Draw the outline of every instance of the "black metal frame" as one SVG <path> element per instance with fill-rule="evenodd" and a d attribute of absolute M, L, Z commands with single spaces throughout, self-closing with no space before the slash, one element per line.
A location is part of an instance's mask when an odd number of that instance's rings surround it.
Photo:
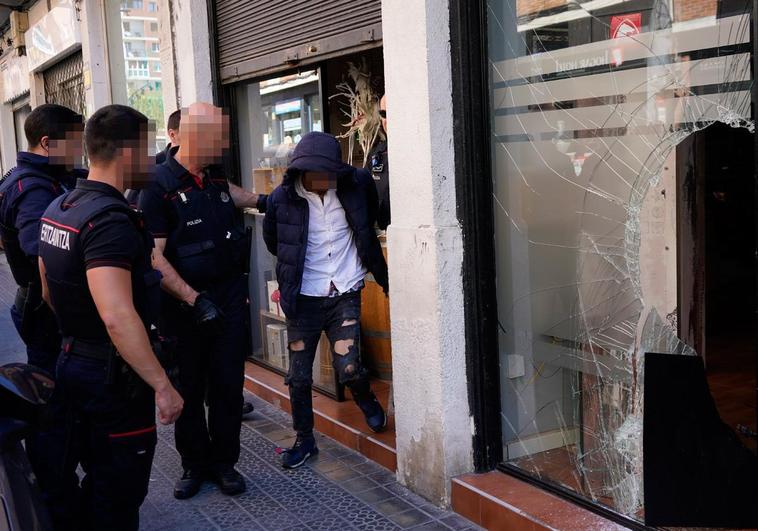
<path fill-rule="evenodd" d="M 486 6 L 484 1 L 452 0 L 450 17 L 454 129 L 457 133 L 455 139 L 457 213 L 463 229 L 463 277 L 467 375 L 469 387 L 469 406 L 474 419 L 473 447 L 476 471 L 492 470 L 502 459 L 500 397 L 494 232 L 493 191 L 491 175 L 487 44 Z"/>
<path fill-rule="evenodd" d="M 751 76 L 753 80 L 752 91 L 752 114 L 753 120 L 758 119 L 758 82 L 756 82 L 756 74 L 758 74 L 758 0 L 753 0 L 752 11 L 751 39 L 753 46 L 752 69 Z M 755 297 L 754 320 L 755 345 L 754 345 L 756 361 L 756 374 L 758 382 L 758 215 L 756 215 L 754 220 L 755 224 L 755 262 L 754 266 L 756 279 L 755 284 L 756 293 Z M 754 133 L 754 205 L 758 205 L 758 133 Z M 756 405 L 758 406 L 758 384 L 756 387 Z M 758 407 L 756 409 L 756 421 L 758 424 Z"/>

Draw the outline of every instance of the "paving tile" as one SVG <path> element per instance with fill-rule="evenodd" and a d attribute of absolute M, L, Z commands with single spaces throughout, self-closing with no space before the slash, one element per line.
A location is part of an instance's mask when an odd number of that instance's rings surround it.
<path fill-rule="evenodd" d="M 343 462 L 349 466 L 353 466 L 363 464 L 367 462 L 367 458 L 359 454 L 351 453 L 338 458 Z"/>
<path fill-rule="evenodd" d="M 387 516 L 413 509 L 413 506 L 402 500 L 394 496 L 377 502 L 372 506 L 383 515 Z"/>
<path fill-rule="evenodd" d="M 377 483 L 368 478 L 364 476 L 359 476 L 359 477 L 346 481 L 341 485 L 344 489 L 353 494 L 375 488 L 380 487 Z"/>
<path fill-rule="evenodd" d="M 420 530 L 429 531 L 448 531 L 451 529 L 444 525 L 439 521 L 432 521 L 412 528 L 410 528 L 414 531 Z"/>
<path fill-rule="evenodd" d="M 387 470 L 372 461 L 367 461 L 357 464 L 352 468 L 361 474 L 369 475 Z"/>
<path fill-rule="evenodd" d="M 368 503 L 373 503 L 381 501 L 392 497 L 392 493 L 386 489 L 381 487 L 377 487 L 366 491 L 355 493 L 355 496 Z"/>
<path fill-rule="evenodd" d="M 329 472 L 341 468 L 346 468 L 345 464 L 338 459 L 327 456 L 322 453 L 315 458 L 310 460 L 308 464 L 310 467 L 323 473 Z"/>
<path fill-rule="evenodd" d="M 396 475 L 393 473 L 383 468 L 381 470 L 368 476 L 371 479 L 381 485 L 393 484 L 396 483 Z"/>
<path fill-rule="evenodd" d="M 342 482 L 359 477 L 360 475 L 359 473 L 350 468 L 344 467 L 323 473 L 327 478 L 335 482 Z"/>
<path fill-rule="evenodd" d="M 452 514 L 439 520 L 441 522 L 451 529 L 458 531 L 471 528 L 472 524 L 470 521 L 456 514 Z"/>
<path fill-rule="evenodd" d="M 431 517 L 428 515 L 416 509 L 410 509 L 410 510 L 395 514 L 387 517 L 403 529 L 411 528 L 431 521 Z"/>

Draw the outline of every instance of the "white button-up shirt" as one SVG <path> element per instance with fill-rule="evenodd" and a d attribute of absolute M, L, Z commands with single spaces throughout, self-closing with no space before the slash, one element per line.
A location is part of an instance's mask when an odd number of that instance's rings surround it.
<path fill-rule="evenodd" d="M 365 277 L 367 272 L 358 255 L 353 232 L 347 222 L 344 210 L 334 189 L 327 191 L 322 198 L 317 194 L 305 190 L 299 178 L 295 184 L 296 193 L 307 201 L 309 208 L 309 217 L 308 236 L 304 271 L 300 293 L 307 296 L 326 297 L 330 295 L 332 283 L 339 293 L 344 293 L 356 287 Z"/>

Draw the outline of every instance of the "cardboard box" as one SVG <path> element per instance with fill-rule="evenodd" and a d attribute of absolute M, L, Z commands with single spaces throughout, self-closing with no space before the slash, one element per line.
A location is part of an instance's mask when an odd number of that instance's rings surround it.
<path fill-rule="evenodd" d="M 282 167 L 276 167 L 272 168 L 257 168 L 253 169 L 253 192 L 260 194 L 270 194 L 282 181 L 284 173 L 286 169 Z"/>
<path fill-rule="evenodd" d="M 280 324 L 268 324 L 266 327 L 267 341 L 269 358 L 269 362 L 279 365 L 286 370 L 289 368 L 289 358 L 287 334 L 287 326 Z"/>

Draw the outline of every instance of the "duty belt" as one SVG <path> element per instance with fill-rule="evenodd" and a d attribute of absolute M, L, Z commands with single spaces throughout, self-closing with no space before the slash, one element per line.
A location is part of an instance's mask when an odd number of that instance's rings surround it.
<path fill-rule="evenodd" d="M 66 353 L 97 360 L 108 361 L 116 354 L 115 346 L 110 342 L 99 342 L 95 343 L 77 339 L 72 337 L 64 337 L 62 343 L 62 350 Z"/>

